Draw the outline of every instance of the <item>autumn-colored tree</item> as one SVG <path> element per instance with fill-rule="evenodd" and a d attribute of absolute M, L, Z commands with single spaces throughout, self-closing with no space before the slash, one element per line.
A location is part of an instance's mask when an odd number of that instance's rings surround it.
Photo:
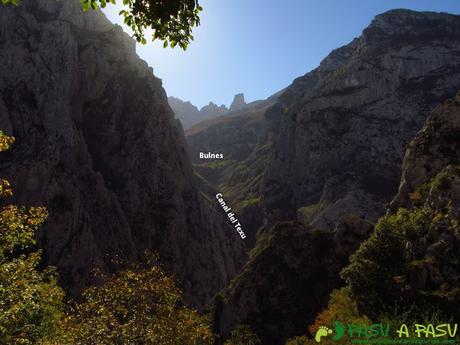
<path fill-rule="evenodd" d="M 104 283 L 98 286 L 91 287 L 84 292 L 82 302 L 74 305 L 71 312 L 63 321 L 64 335 L 61 343 L 70 344 L 91 345 L 95 344 L 102 345 L 148 344 L 157 345 L 213 345 L 214 338 L 209 326 L 209 320 L 181 303 L 181 292 L 175 285 L 173 280 L 165 274 L 163 270 L 156 262 L 156 257 L 145 268 L 137 267 L 104 277 Z"/>
<path fill-rule="evenodd" d="M 42 207 L 33 207 L 29 208 L 12 205 L 5 205 L 0 210 L 0 343 L 9 345 L 22 344 L 38 344 L 53 337 L 58 330 L 58 321 L 61 316 L 63 305 L 63 291 L 57 286 L 55 270 L 49 268 L 40 271 L 37 268 L 41 260 L 41 251 L 30 251 L 30 247 L 35 244 L 34 234 L 47 218 L 47 210 Z M 0 178 L 0 198 L 3 203 L 12 193 L 9 182 Z M 6 151 L 14 141 L 13 137 L 6 136 L 0 130 L 0 151 Z"/>
<path fill-rule="evenodd" d="M 314 323 L 309 326 L 309 332 L 313 337 L 321 325 L 322 326 L 332 326 L 337 321 L 343 324 L 370 324 L 371 322 L 369 318 L 359 312 L 356 303 L 350 296 L 349 290 L 348 286 L 341 289 L 332 291 L 327 308 L 320 312 L 317 316 Z"/>
<path fill-rule="evenodd" d="M 308 327 L 308 335 L 299 336 L 288 340 L 285 345 L 310 345 L 317 344 L 317 342 L 314 338 L 318 330 L 323 327 L 328 327 L 333 329 L 337 321 L 343 325 L 352 324 L 360 325 L 361 324 L 371 324 L 372 322 L 364 315 L 360 314 L 356 305 L 350 296 L 349 290 L 348 286 L 334 291 L 330 295 L 328 306 L 318 314 L 313 324 Z M 348 337 L 342 337 L 333 339 L 336 334 L 330 334 L 321 339 L 321 343 L 327 345 L 338 344 L 338 345 L 351 343 Z"/>

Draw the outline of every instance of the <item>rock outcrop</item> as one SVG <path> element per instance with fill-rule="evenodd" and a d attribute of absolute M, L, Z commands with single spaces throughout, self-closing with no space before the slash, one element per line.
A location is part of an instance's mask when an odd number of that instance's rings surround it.
<path fill-rule="evenodd" d="M 0 175 L 10 180 L 16 192 L 13 202 L 21 204 L 45 205 L 51 214 L 39 237 L 39 244 L 43 247 L 46 264 L 56 265 L 64 285 L 76 294 L 91 281 L 91 270 L 98 267 L 109 271 L 116 269 L 115 255 L 127 262 L 140 260 L 145 250 L 156 250 L 167 267 L 178 278 L 190 303 L 200 307 L 215 293 L 227 284 L 237 271 L 244 255 L 238 234 L 223 230 L 223 219 L 203 202 L 193 183 L 193 171 L 187 155 L 182 129 L 175 120 L 160 81 L 154 76 L 151 68 L 135 54 L 135 42 L 95 10 L 83 14 L 79 0 L 24 0 L 18 8 L 2 7 L 0 17 L 0 128 L 17 138 L 12 150 L 1 154 Z"/>
<path fill-rule="evenodd" d="M 228 108 L 224 105 L 219 106 L 212 102 L 205 106 L 200 109 L 200 110 L 189 101 L 185 102 L 175 97 L 170 96 L 168 99 L 169 104 L 176 116 L 181 122 L 184 128 L 187 129 L 202 121 L 224 115 L 228 113 Z"/>
<path fill-rule="evenodd" d="M 401 207 L 411 207 L 414 205 L 410 195 L 415 192 L 417 187 L 430 181 L 438 174 L 449 165 L 460 166 L 460 91 L 454 98 L 437 107 L 429 117 L 423 128 L 409 145 L 405 155 L 401 182 L 398 193 L 391 203 L 391 209 L 394 211 Z"/>

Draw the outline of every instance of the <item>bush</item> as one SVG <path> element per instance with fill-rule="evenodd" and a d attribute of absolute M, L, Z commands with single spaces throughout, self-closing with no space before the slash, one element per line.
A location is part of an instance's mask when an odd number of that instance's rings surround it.
<path fill-rule="evenodd" d="M 359 312 L 355 301 L 350 298 L 349 288 L 346 287 L 339 290 L 335 290 L 331 293 L 328 305 L 326 309 L 319 313 L 313 325 L 309 326 L 310 335 L 314 336 L 320 326 L 326 326 L 331 327 L 337 320 L 343 324 L 366 324 L 370 323 L 370 320 Z"/>

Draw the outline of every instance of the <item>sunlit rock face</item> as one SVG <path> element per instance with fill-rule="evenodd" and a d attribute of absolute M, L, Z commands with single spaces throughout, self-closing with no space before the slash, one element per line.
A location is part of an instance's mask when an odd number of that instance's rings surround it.
<path fill-rule="evenodd" d="M 28 205 L 45 205 L 51 214 L 39 237 L 39 243 L 44 249 L 45 264 L 57 265 L 63 285 L 76 294 L 91 281 L 91 270 L 98 267 L 110 271 L 119 267 L 113 261 L 116 254 L 124 262 L 138 261 L 146 250 L 158 251 L 162 261 L 179 280 L 189 302 L 201 306 L 234 276 L 241 262 L 243 252 L 238 234 L 223 230 L 223 221 L 200 197 L 193 183 L 192 170 L 186 151 L 182 128 L 174 118 L 160 80 L 154 76 L 151 68 L 135 54 L 135 42 L 98 12 L 93 10 L 83 15 L 79 0 L 24 0 L 18 8 L 2 7 L 0 15 L 0 128 L 16 137 L 16 142 L 11 150 L 1 155 L 0 175 L 12 181 L 16 193 L 13 202 Z"/>
<path fill-rule="evenodd" d="M 397 190 L 405 146 L 420 128 L 431 110 L 442 101 L 453 96 L 460 86 L 460 17 L 455 15 L 403 10 L 392 10 L 376 17 L 362 35 L 344 47 L 334 50 L 316 69 L 295 81 L 279 99 L 274 108 L 265 115 L 270 118 L 276 137 L 272 159 L 263 184 L 263 204 L 266 222 L 270 224 L 282 219 L 294 219 L 304 210 L 309 216 L 308 223 L 324 229 L 332 229 L 343 214 L 349 213 L 373 221 L 384 212 L 384 204 L 392 198 Z"/>

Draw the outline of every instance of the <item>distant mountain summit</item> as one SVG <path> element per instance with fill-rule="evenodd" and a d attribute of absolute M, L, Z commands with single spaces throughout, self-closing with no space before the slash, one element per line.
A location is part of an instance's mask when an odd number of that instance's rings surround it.
<path fill-rule="evenodd" d="M 229 110 L 232 112 L 232 111 L 236 111 L 240 110 L 246 106 L 245 98 L 243 93 L 240 93 L 235 95 L 232 103 Z"/>
<path fill-rule="evenodd" d="M 225 115 L 228 113 L 228 108 L 224 105 L 219 106 L 216 104 L 212 102 L 209 103 L 209 104 L 201 108 L 200 113 L 203 117 L 207 117 L 208 118 L 220 116 Z"/>
<path fill-rule="evenodd" d="M 226 115 L 230 112 L 235 112 L 247 107 L 248 105 L 245 101 L 244 93 L 240 93 L 235 95 L 230 108 L 228 108 L 223 104 L 219 106 L 213 102 L 209 102 L 209 104 L 199 109 L 189 101 L 184 101 L 178 98 L 172 96 L 168 97 L 168 102 L 176 116 L 176 118 L 180 120 L 185 130 L 188 129 L 200 122 L 222 116 Z"/>
<path fill-rule="evenodd" d="M 219 106 L 212 102 L 205 106 L 199 109 L 189 101 L 184 101 L 178 98 L 170 96 L 168 98 L 168 102 L 171 108 L 175 114 L 176 118 L 180 120 L 184 128 L 187 129 L 200 122 L 215 117 L 224 115 L 228 113 L 228 108 L 224 105 Z"/>

